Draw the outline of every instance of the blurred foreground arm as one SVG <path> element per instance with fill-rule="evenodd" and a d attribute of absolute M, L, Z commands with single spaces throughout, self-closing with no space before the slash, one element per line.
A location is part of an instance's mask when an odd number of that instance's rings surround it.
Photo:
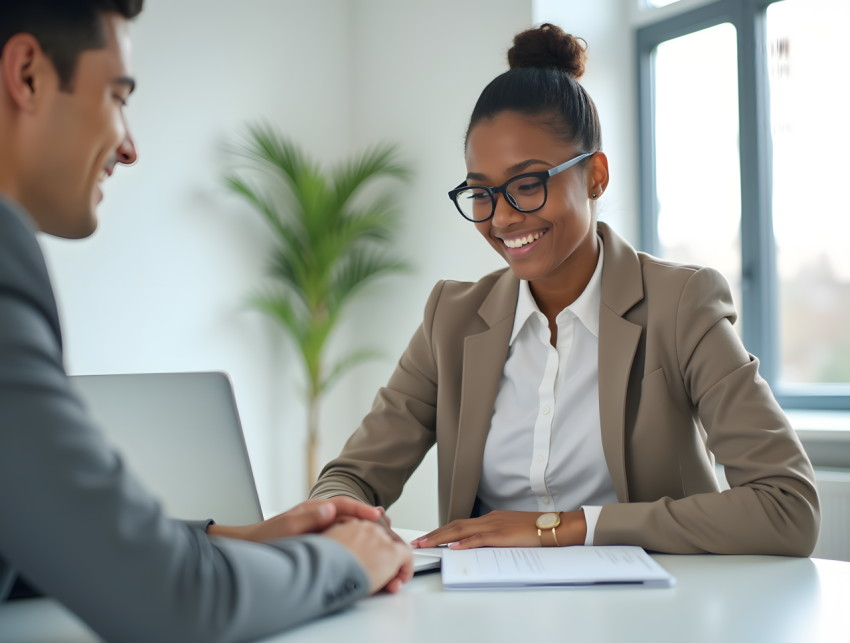
<path fill-rule="evenodd" d="M 376 521 L 383 515 L 383 511 L 347 497 L 339 497 L 325 500 L 311 500 L 300 504 L 287 511 L 261 522 L 244 526 L 230 526 L 211 524 L 207 529 L 207 534 L 212 535 L 233 538 L 255 542 L 267 542 L 278 539 L 310 533 L 320 533 L 332 526 L 338 520 L 353 519 Z"/>
<path fill-rule="evenodd" d="M 207 534 L 256 542 L 268 542 L 281 538 L 313 533 L 319 533 L 338 542 L 351 552 L 364 568 L 370 579 L 370 594 L 384 589 L 392 593 L 397 592 L 413 576 L 411 548 L 390 530 L 383 509 L 366 505 L 347 497 L 337 497 L 327 500 L 313 500 L 302 503 L 290 510 L 260 523 L 241 527 L 231 527 L 212 524 L 207 529 Z"/>
<path fill-rule="evenodd" d="M 264 544 L 224 538 L 210 538 L 204 530 L 166 517 L 157 502 L 145 491 L 95 429 L 64 373 L 58 317 L 44 262 L 32 231 L 25 221 L 0 202 L 0 474 L 0 577 L 11 578 L 10 572 L 19 571 L 34 586 L 63 603 L 106 640 L 134 641 L 225 642 L 259 638 L 346 606 L 369 593 L 381 575 L 365 572 L 358 549 L 333 532 L 277 540 Z"/>

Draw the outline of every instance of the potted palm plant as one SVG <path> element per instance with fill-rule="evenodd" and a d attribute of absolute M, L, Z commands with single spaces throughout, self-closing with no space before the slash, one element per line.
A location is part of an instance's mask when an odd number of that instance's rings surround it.
<path fill-rule="evenodd" d="M 246 200 L 268 224 L 274 241 L 270 264 L 272 283 L 251 297 L 251 304 L 273 318 L 297 345 L 306 374 L 307 438 L 306 445 L 308 488 L 317 480 L 316 455 L 319 437 L 319 410 L 321 398 L 341 376 L 355 366 L 380 354 L 374 349 L 358 347 L 334 364 L 326 364 L 325 350 L 331 335 L 338 326 L 347 303 L 367 284 L 380 277 L 409 269 L 408 265 L 389 251 L 401 216 L 397 201 L 385 191 L 366 199 L 362 189 L 380 177 L 409 178 L 410 172 L 398 159 L 396 147 L 389 145 L 377 146 L 354 158 L 326 170 L 308 158 L 299 147 L 267 125 L 250 126 L 246 136 L 229 149 L 241 162 L 237 172 L 225 177 L 228 187 Z"/>

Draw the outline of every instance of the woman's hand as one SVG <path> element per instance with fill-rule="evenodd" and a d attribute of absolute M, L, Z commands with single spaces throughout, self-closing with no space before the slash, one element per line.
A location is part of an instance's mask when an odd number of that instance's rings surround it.
<path fill-rule="evenodd" d="M 495 511 L 478 518 L 454 521 L 411 542 L 413 548 L 429 548 L 451 543 L 451 549 L 468 549 L 482 547 L 540 547 L 541 543 L 535 521 L 543 512 Z M 584 544 L 587 528 L 583 511 L 561 512 L 561 523 L 556 530 L 558 542 L 563 546 Z"/>

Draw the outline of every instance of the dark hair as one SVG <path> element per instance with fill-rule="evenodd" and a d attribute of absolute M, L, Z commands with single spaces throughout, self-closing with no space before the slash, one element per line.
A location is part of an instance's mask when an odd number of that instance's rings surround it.
<path fill-rule="evenodd" d="M 507 52 L 510 70 L 497 77 L 485 87 L 474 108 L 466 134 L 467 141 L 473 127 L 480 122 L 491 119 L 504 112 L 514 112 L 531 118 L 548 128 L 563 141 L 575 143 L 577 153 L 592 153 L 602 149 L 601 129 L 596 107 L 586 90 L 577 82 L 584 72 L 587 57 L 585 40 L 566 33 L 557 26 L 546 23 L 537 28 L 529 29 L 520 33 L 514 38 L 513 47 Z"/>
<path fill-rule="evenodd" d="M 10 38 L 19 33 L 28 33 L 37 39 L 41 47 L 51 60 L 60 79 L 60 87 L 64 90 L 70 90 L 79 56 L 83 51 L 102 48 L 107 44 L 101 14 L 115 12 L 128 19 L 136 17 L 142 10 L 143 0 L 0 0 L 0 58 L 3 49 Z"/>

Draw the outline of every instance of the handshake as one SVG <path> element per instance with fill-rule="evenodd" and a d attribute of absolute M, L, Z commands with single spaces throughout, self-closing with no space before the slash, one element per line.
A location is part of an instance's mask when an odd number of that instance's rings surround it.
<path fill-rule="evenodd" d="M 304 502 L 288 511 L 256 524 L 236 527 L 211 524 L 206 532 L 210 535 L 259 542 L 267 542 L 279 539 L 306 534 L 319 534 L 335 541 L 347 549 L 361 564 L 370 579 L 370 594 L 383 590 L 394 593 L 413 577 L 413 560 L 411 547 L 391 531 L 389 519 L 381 507 L 372 507 L 350 498 L 340 496 L 329 499 L 317 499 Z"/>

